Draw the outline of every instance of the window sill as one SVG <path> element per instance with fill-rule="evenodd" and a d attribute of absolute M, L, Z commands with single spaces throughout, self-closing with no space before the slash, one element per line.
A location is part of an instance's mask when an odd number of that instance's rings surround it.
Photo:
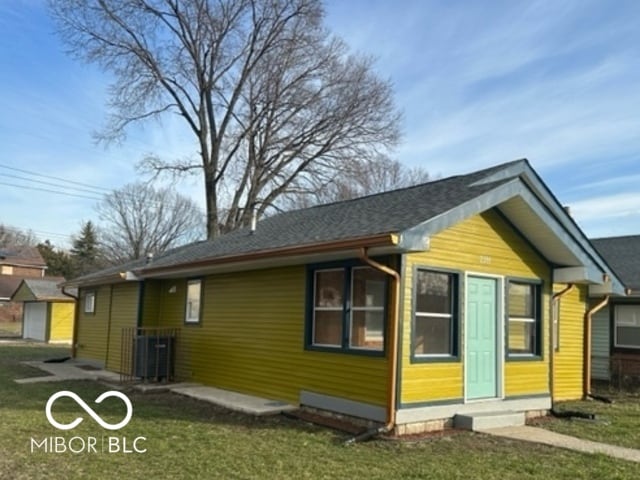
<path fill-rule="evenodd" d="M 427 355 L 421 356 L 415 355 L 411 355 L 410 363 L 414 364 L 429 363 L 460 363 L 460 356 L 454 355 L 445 355 L 439 356 L 435 355 L 431 356 Z"/>
<path fill-rule="evenodd" d="M 542 361 L 543 359 L 542 355 L 528 354 L 507 354 L 506 361 L 511 362 L 521 362 L 538 361 Z"/>
<path fill-rule="evenodd" d="M 359 349 L 349 348 L 335 347 L 312 345 L 306 345 L 305 348 L 306 351 L 313 351 L 329 353 L 342 354 L 363 356 L 376 357 L 384 357 L 386 353 L 384 350 Z"/>

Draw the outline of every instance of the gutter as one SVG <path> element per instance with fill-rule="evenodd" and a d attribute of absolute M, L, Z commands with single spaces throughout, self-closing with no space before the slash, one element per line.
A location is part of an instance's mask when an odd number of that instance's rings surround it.
<path fill-rule="evenodd" d="M 80 307 L 79 296 L 74 295 L 65 291 L 66 286 L 64 284 L 61 288 L 61 291 L 64 295 L 73 299 L 75 303 L 74 316 L 72 334 L 71 357 L 74 358 L 76 357 L 77 345 L 76 346 L 77 338 L 77 333 L 79 321 L 79 313 Z"/>
<path fill-rule="evenodd" d="M 556 331 L 552 320 L 551 325 L 550 340 L 549 344 L 550 360 L 550 390 L 552 402 L 553 403 L 554 396 L 555 374 L 555 346 L 556 340 L 555 335 Z M 575 289 L 575 285 L 572 283 L 568 283 L 566 287 L 552 296 L 551 305 L 552 317 L 556 305 L 560 300 L 563 297 L 569 294 Z M 558 310 L 558 317 L 556 320 L 559 326 L 560 318 L 560 313 Z"/>
<path fill-rule="evenodd" d="M 378 434 L 391 432 L 395 428 L 396 412 L 397 372 L 398 362 L 397 358 L 398 354 L 397 344 L 398 340 L 399 305 L 400 293 L 400 273 L 387 266 L 379 263 L 368 257 L 366 248 L 361 248 L 359 256 L 362 260 L 373 268 L 382 272 L 392 277 L 393 287 L 392 300 L 390 309 L 392 313 L 391 318 L 391 334 L 387 344 L 389 347 L 389 367 L 387 393 L 387 416 L 385 425 L 371 429 L 357 436 L 348 439 L 344 444 L 349 444 L 368 439 Z"/>
<path fill-rule="evenodd" d="M 584 376 L 583 381 L 584 395 L 585 399 L 591 396 L 591 353 L 592 343 L 591 339 L 592 321 L 593 315 L 608 305 L 610 295 L 605 295 L 601 301 L 592 307 L 585 313 L 584 352 Z"/>
<path fill-rule="evenodd" d="M 368 247 L 398 246 L 399 240 L 399 235 L 392 233 L 385 233 L 366 237 L 360 237 L 330 242 L 325 242 L 301 245 L 288 246 L 252 252 L 216 257 L 171 265 L 146 268 L 142 268 L 134 272 L 141 277 L 149 278 L 169 272 L 174 272 L 186 269 L 232 263 L 243 261 L 248 262 L 280 256 L 290 256 L 314 253 L 324 253 L 341 249 L 356 248 L 361 249 L 364 244 Z"/>

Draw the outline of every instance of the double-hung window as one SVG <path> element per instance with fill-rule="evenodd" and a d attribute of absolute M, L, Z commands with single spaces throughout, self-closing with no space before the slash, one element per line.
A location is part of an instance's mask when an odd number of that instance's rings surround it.
<path fill-rule="evenodd" d="M 615 347 L 640 349 L 640 305 L 614 305 L 615 327 Z"/>
<path fill-rule="evenodd" d="M 310 314 L 310 330 L 307 342 L 309 347 L 354 351 L 367 351 L 382 352 L 384 348 L 384 333 L 387 291 L 387 280 L 385 274 L 371 267 L 354 265 L 334 268 L 320 268 L 312 271 L 313 292 L 313 302 Z"/>
<path fill-rule="evenodd" d="M 94 291 L 89 291 L 85 293 L 84 302 L 84 313 L 89 314 L 94 314 L 95 312 L 96 296 L 96 292 Z"/>
<path fill-rule="evenodd" d="M 457 332 L 458 318 L 458 275 L 454 273 L 435 271 L 424 269 L 417 269 L 415 273 L 414 288 L 414 321 L 412 351 L 414 360 L 425 359 L 443 359 L 456 357 L 458 353 L 458 337 Z"/>
<path fill-rule="evenodd" d="M 537 356 L 541 354 L 541 293 L 540 284 L 521 281 L 509 281 L 507 295 L 508 323 L 508 355 L 513 356 Z"/>
<path fill-rule="evenodd" d="M 200 322 L 201 316 L 202 280 L 198 279 L 187 280 L 187 287 L 185 311 L 185 324 L 196 324 Z"/>

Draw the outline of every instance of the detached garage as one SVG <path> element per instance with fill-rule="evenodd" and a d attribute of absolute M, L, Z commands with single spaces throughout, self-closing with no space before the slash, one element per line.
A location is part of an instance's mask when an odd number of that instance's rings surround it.
<path fill-rule="evenodd" d="M 63 294 L 57 285 L 65 279 L 62 278 L 35 278 L 23 280 L 12 297 L 12 301 L 24 302 L 23 317 L 23 338 L 44 342 L 59 343 L 71 343 L 73 334 L 73 327 L 75 308 L 75 300 L 71 297 Z"/>

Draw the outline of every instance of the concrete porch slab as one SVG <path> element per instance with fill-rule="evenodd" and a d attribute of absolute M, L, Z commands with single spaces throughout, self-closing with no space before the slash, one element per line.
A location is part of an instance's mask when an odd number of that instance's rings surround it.
<path fill-rule="evenodd" d="M 524 412 L 500 411 L 495 412 L 482 412 L 456 415 L 454 418 L 454 427 L 475 431 L 479 431 L 496 428 L 521 426 L 525 425 L 525 416 Z"/>
<path fill-rule="evenodd" d="M 19 384 L 24 384 L 46 382 L 53 382 L 71 380 L 85 380 L 104 381 L 112 383 L 119 382 L 119 374 L 102 370 L 87 370 L 81 367 L 85 365 L 81 362 L 71 360 L 58 363 L 47 363 L 40 361 L 27 361 L 23 363 L 32 367 L 37 368 L 50 374 L 46 376 L 32 377 L 13 380 Z"/>
<path fill-rule="evenodd" d="M 285 402 L 277 401 L 230 391 L 206 386 L 198 385 L 196 386 L 180 386 L 170 388 L 170 391 L 176 393 L 200 400 L 208 402 L 236 411 L 257 416 L 266 415 L 275 415 L 285 411 L 292 411 L 297 409 L 298 407 Z"/>

